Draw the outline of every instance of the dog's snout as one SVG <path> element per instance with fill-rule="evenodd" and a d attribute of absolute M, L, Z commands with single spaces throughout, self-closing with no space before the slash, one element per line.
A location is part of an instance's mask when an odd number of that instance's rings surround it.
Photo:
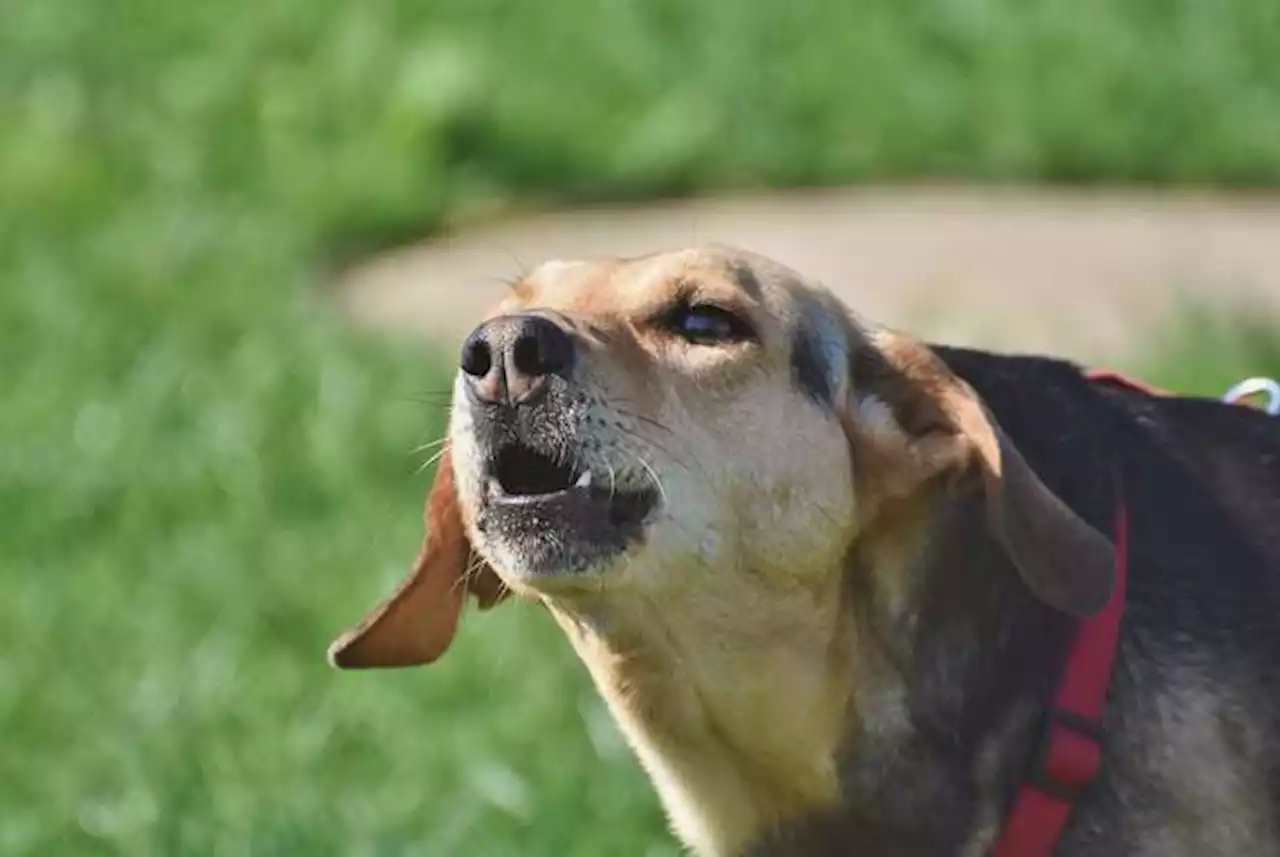
<path fill-rule="evenodd" d="M 482 324 L 469 336 L 462 349 L 461 368 L 477 398 L 488 403 L 517 404 L 529 400 L 544 388 L 548 378 L 553 375 L 565 376 L 571 368 L 574 358 L 574 346 L 569 334 L 553 321 L 538 315 L 514 315 L 496 318 Z"/>

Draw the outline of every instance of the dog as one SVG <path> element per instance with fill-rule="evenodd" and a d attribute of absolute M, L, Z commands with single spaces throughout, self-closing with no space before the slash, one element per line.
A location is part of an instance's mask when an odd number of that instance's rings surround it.
<path fill-rule="evenodd" d="M 1100 735 L 1101 771 L 1070 803 L 1069 817 L 1052 846 L 1057 857 L 1280 855 L 1280 423 L 1252 408 L 1160 395 L 1091 378 L 1069 362 L 932 345 L 864 321 L 792 269 L 748 251 L 713 245 L 631 259 L 547 263 L 526 276 L 463 345 L 446 448 L 426 508 L 427 537 L 411 576 L 389 600 L 329 650 L 337 667 L 387 667 L 431 663 L 448 649 L 469 592 L 485 608 L 513 594 L 544 603 L 567 635 L 657 790 L 676 835 L 698 856 L 824 855 L 970 857 L 992 853 L 1042 748 L 1046 712 L 1081 625 L 1122 599 L 1123 614 Z"/>

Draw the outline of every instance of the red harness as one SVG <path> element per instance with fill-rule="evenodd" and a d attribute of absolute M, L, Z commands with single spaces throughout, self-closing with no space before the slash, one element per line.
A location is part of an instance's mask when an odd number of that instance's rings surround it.
<path fill-rule="evenodd" d="M 1044 737 L 1033 763 L 1035 767 L 1019 791 L 994 852 L 994 857 L 1048 857 L 1054 850 L 1077 799 L 1099 775 L 1102 762 L 1102 724 L 1124 610 L 1128 570 L 1128 510 L 1122 499 L 1116 511 L 1115 536 L 1116 583 L 1111 599 L 1103 610 L 1079 624 L 1052 706 L 1048 711 Z"/>
<path fill-rule="evenodd" d="M 1128 580 L 1129 511 L 1122 495 L 1117 502 L 1114 542 L 1115 549 L 1116 585 L 1110 600 L 1103 610 L 1079 623 L 1051 708 L 1047 712 L 1045 730 L 1030 774 L 1020 789 L 993 853 L 994 857 L 1050 857 L 1066 825 L 1075 802 L 1098 777 L 1102 763 L 1102 723 L 1118 645 Z M 1118 384 L 1159 396 L 1164 392 L 1114 373 L 1098 372 L 1089 374 L 1092 380 Z"/>

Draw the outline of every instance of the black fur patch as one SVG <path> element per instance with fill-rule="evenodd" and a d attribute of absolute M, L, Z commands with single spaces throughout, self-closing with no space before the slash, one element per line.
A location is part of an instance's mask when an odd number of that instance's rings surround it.
<path fill-rule="evenodd" d="M 824 356 L 810 331 L 803 324 L 793 336 L 791 363 L 793 379 L 800 390 L 807 396 L 822 406 L 830 406 L 834 393 L 831 387 L 831 373 Z"/>
<path fill-rule="evenodd" d="M 746 295 L 754 300 L 759 300 L 762 295 L 762 287 L 757 277 L 749 265 L 744 263 L 735 263 L 730 266 L 730 273 L 733 279 Z"/>

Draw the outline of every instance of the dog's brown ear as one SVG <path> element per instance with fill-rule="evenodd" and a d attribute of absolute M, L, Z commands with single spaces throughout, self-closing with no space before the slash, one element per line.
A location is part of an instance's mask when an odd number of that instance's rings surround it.
<path fill-rule="evenodd" d="M 427 501 L 424 517 L 427 533 L 412 572 L 390 598 L 368 615 L 360 624 L 337 639 L 329 648 L 330 663 L 341 668 L 403 667 L 430 663 L 441 656 L 453 640 L 468 591 L 477 598 L 482 608 L 488 608 L 507 595 L 497 575 L 471 550 L 459 508 L 451 455 L 447 448 L 438 464 L 435 480 Z"/>
<path fill-rule="evenodd" d="M 1087 616 L 1106 606 L 1115 583 L 1114 549 L 1107 538 L 1077 515 L 1041 481 L 983 405 L 973 388 L 952 373 L 927 345 L 896 333 L 876 332 L 855 343 L 851 367 L 852 395 L 844 420 L 860 482 L 883 499 L 904 499 L 927 487 L 977 470 L 982 478 L 989 524 L 1030 590 L 1044 603 L 1073 616 Z"/>

